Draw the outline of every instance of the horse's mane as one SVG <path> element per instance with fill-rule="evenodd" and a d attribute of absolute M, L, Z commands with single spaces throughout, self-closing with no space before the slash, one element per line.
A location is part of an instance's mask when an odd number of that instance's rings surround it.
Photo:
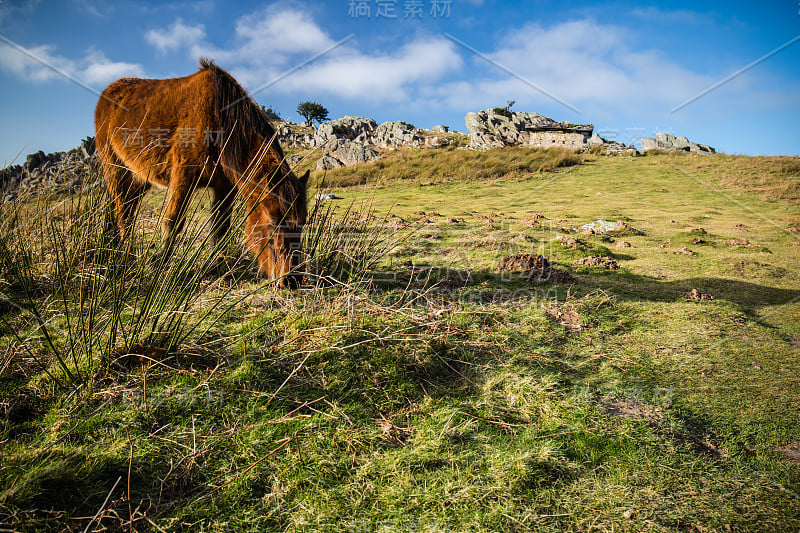
<path fill-rule="evenodd" d="M 252 154 L 252 135 L 255 131 L 264 141 L 269 142 L 275 135 L 275 130 L 263 109 L 254 102 L 247 93 L 231 75 L 208 58 L 200 58 L 200 70 L 207 70 L 213 74 L 215 107 L 222 130 L 224 146 L 221 156 L 222 165 L 240 172 L 244 171 Z M 284 156 L 278 142 L 274 139 L 271 148 L 276 151 L 280 161 Z"/>

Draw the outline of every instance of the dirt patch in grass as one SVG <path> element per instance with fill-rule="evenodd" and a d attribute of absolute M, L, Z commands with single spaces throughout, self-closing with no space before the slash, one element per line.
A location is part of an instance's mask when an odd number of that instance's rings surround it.
<path fill-rule="evenodd" d="M 796 441 L 795 442 L 791 442 L 783 446 L 773 448 L 776 452 L 785 458 L 792 462 L 796 463 L 800 463 L 800 442 Z"/>
<path fill-rule="evenodd" d="M 581 315 L 575 310 L 568 307 L 552 307 L 545 310 L 545 314 L 552 320 L 567 331 L 571 333 L 580 333 L 589 329 L 590 329 Z"/>
<path fill-rule="evenodd" d="M 641 420 L 646 421 L 651 424 L 656 425 L 664 419 L 664 411 L 659 407 L 644 403 L 631 399 L 607 397 L 601 397 L 596 400 L 598 404 L 603 405 L 610 416 L 624 418 L 630 420 Z"/>
<path fill-rule="evenodd" d="M 41 407 L 41 399 L 26 392 L 19 392 L 0 399 L 0 417 L 13 423 L 21 423 L 35 418 L 42 412 Z"/>
<path fill-rule="evenodd" d="M 618 264 L 613 258 L 602 256 L 589 256 L 577 260 L 574 264 L 576 266 L 601 267 L 610 270 L 616 270 L 620 268 Z"/>

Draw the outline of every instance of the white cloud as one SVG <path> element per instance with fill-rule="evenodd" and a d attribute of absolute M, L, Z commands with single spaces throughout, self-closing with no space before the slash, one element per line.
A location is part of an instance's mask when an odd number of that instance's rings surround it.
<path fill-rule="evenodd" d="M 447 73 L 458 69 L 462 64 L 462 60 L 453 43 L 441 38 L 419 38 L 390 54 L 368 55 L 352 50 L 348 50 L 299 72 L 285 81 L 280 89 L 295 91 L 305 89 L 316 93 L 326 91 L 344 97 L 361 97 L 379 101 L 386 100 L 398 101 L 409 98 L 410 86 L 414 84 L 427 84 L 435 82 Z"/>
<path fill-rule="evenodd" d="M 86 58 L 86 65 L 82 70 L 79 77 L 88 84 L 105 85 L 113 81 L 122 77 L 141 77 L 145 75 L 141 65 L 132 63 L 111 61 L 101 52 L 90 52 Z"/>
<path fill-rule="evenodd" d="M 302 62 L 334 45 L 336 41 L 314 21 L 308 11 L 278 4 L 239 18 L 236 23 L 231 47 L 221 48 L 208 42 L 197 31 L 179 43 L 167 40 L 167 36 L 178 33 L 185 34 L 180 18 L 167 30 L 152 30 L 146 34 L 147 41 L 160 49 L 182 46 L 193 60 L 201 56 L 213 58 L 239 81 L 254 90 L 273 80 Z M 372 100 L 402 100 L 408 98 L 411 84 L 435 82 L 443 75 L 460 67 L 462 60 L 453 43 L 440 37 L 420 37 L 389 53 L 374 52 L 366 53 L 355 47 L 352 40 L 272 86 L 270 91 L 291 91 L 306 90 L 354 98 L 366 98 Z"/>
<path fill-rule="evenodd" d="M 331 39 L 311 18 L 308 12 L 295 9 L 280 9 L 277 4 L 259 12 L 241 17 L 237 22 L 235 32 L 237 40 L 240 44 L 239 51 L 252 57 L 274 54 L 295 53 L 315 53 L 333 44 Z"/>
<path fill-rule="evenodd" d="M 0 44 L 0 68 L 9 72 L 25 80 L 35 82 L 43 82 L 58 79 L 66 79 L 73 78 L 89 85 L 104 85 L 120 77 L 127 76 L 142 76 L 144 72 L 141 65 L 132 63 L 111 61 L 101 52 L 94 50 L 88 51 L 83 58 L 77 60 L 69 59 L 55 53 L 55 47 L 51 45 L 41 45 L 28 48 L 26 53 L 8 44 Z"/>
<path fill-rule="evenodd" d="M 53 54 L 54 47 L 50 45 L 43 45 L 32 47 L 27 49 L 30 55 L 26 54 L 20 50 L 7 44 L 1 44 L 0 49 L 0 67 L 26 80 L 38 82 L 46 81 L 60 76 L 55 69 L 71 74 L 75 71 L 75 65 L 72 61 L 60 56 Z M 37 62 L 32 56 L 39 58 Z M 53 66 L 49 68 L 45 65 Z"/>
<path fill-rule="evenodd" d="M 19 18 L 23 16 L 29 16 L 37 7 L 40 3 L 40 0 L 27 0 L 25 1 L 11 3 L 6 1 L 0 2 L 0 22 L 3 22 L 7 18 Z"/>
<path fill-rule="evenodd" d="M 162 30 L 152 29 L 147 32 L 144 39 L 163 53 L 183 47 L 193 45 L 201 41 L 205 38 L 206 34 L 204 25 L 200 24 L 193 26 L 186 25 L 180 17 L 169 27 Z"/>
<path fill-rule="evenodd" d="M 487 54 L 493 60 L 557 98 L 582 110 L 618 112 L 636 108 L 645 110 L 653 108 L 666 111 L 710 84 L 714 80 L 706 75 L 695 73 L 671 61 L 658 51 L 637 48 L 631 31 L 616 26 L 600 24 L 589 18 L 546 27 L 536 24 L 529 24 L 509 33 L 496 50 Z M 539 105 L 543 102 L 552 103 L 552 99 L 522 81 L 491 66 L 483 59 L 475 57 L 473 63 L 481 68 L 482 76 L 441 87 L 437 91 L 439 97 L 451 106 L 467 107 L 486 106 L 488 102 L 504 102 L 508 99 L 516 99 L 520 105 Z"/>

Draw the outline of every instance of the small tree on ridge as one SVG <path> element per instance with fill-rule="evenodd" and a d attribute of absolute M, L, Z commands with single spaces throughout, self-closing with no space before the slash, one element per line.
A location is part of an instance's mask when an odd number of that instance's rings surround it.
<path fill-rule="evenodd" d="M 305 118 L 305 123 L 309 126 L 313 126 L 313 121 L 321 122 L 328 119 L 328 110 L 319 103 L 307 101 L 298 105 L 297 110 L 298 113 Z"/>

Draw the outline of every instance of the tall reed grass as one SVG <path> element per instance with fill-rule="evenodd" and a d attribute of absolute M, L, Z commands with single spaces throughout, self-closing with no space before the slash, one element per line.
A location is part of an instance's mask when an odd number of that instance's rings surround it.
<path fill-rule="evenodd" d="M 21 198 L 0 207 L 0 322 L 14 340 L 11 349 L 37 361 L 54 385 L 65 387 L 91 384 L 91 376 L 105 364 L 133 353 L 145 358 L 154 358 L 199 344 L 229 310 L 253 293 L 271 285 L 256 282 L 253 257 L 243 252 L 242 235 L 246 212 L 245 202 L 236 201 L 230 230 L 222 240 L 214 243 L 210 232 L 212 221 L 199 202 L 192 203 L 183 231 L 175 236 L 170 254 L 165 253 L 159 232 L 146 229 L 161 226 L 163 210 L 137 212 L 132 230 L 120 237 L 112 220 L 110 199 L 103 188 L 85 188 L 66 198 L 37 197 Z M 397 243 L 397 235 L 384 230 L 379 220 L 369 209 L 363 213 L 350 207 L 339 214 L 337 209 L 318 200 L 311 210 L 302 241 L 306 259 L 301 266 L 314 291 L 330 285 L 344 286 L 364 281 L 377 263 Z"/>

